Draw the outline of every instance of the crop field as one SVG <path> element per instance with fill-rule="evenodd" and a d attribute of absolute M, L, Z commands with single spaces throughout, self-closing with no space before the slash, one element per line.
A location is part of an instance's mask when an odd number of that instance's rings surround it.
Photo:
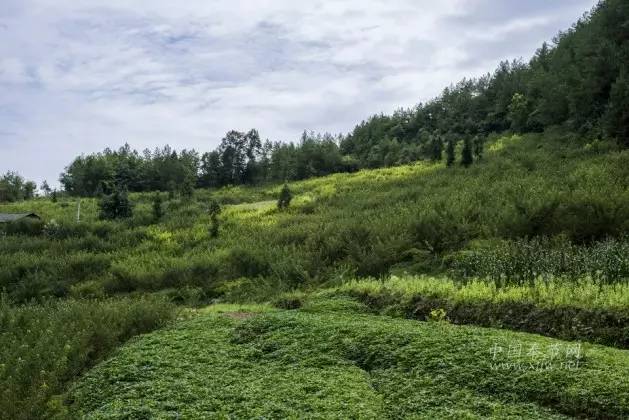
<path fill-rule="evenodd" d="M 412 418 L 568 418 L 575 415 L 602 418 L 623 417 L 629 414 L 628 388 L 629 354 L 625 351 L 593 345 L 562 341 L 502 330 L 455 326 L 443 321 L 417 322 L 369 314 L 358 302 L 336 298 L 319 300 L 306 308 L 295 311 L 271 311 L 263 307 L 216 308 L 177 325 L 133 340 L 108 361 L 101 364 L 76 383 L 68 393 L 70 414 L 88 418 L 288 418 L 400 418 L 412 414 Z"/>

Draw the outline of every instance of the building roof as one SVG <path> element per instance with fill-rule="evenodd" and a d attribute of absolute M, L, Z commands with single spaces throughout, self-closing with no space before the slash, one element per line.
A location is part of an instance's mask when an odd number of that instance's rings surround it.
<path fill-rule="evenodd" d="M 0 223 L 5 223 L 12 222 L 27 218 L 32 219 L 40 219 L 40 217 L 34 213 L 26 213 L 16 214 L 4 213 L 0 213 Z"/>

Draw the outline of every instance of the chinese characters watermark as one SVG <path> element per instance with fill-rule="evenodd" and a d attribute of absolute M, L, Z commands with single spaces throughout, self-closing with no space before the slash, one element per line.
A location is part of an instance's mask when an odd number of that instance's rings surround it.
<path fill-rule="evenodd" d="M 554 343 L 546 345 L 542 345 L 538 343 L 523 343 L 518 341 L 501 344 L 494 342 L 489 351 L 491 359 L 490 364 L 492 370 L 511 370 L 528 371 L 533 370 L 538 371 L 559 369 L 574 370 L 578 369 L 583 359 L 583 350 L 580 343 Z"/>

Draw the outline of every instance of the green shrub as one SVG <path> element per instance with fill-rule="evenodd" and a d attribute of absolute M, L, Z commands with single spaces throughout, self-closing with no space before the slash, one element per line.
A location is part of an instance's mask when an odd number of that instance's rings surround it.
<path fill-rule="evenodd" d="M 67 384 L 87 368 L 92 366 L 130 337 L 161 327 L 175 315 L 174 307 L 165 301 L 157 299 L 127 299 L 100 301 L 67 300 L 60 302 L 49 301 L 39 305 L 13 306 L 5 296 L 1 296 L 0 301 L 0 409 L 3 418 L 18 419 L 44 418 L 58 413 L 51 413 L 49 409 L 57 407 L 50 398 L 65 391 Z"/>
<path fill-rule="evenodd" d="M 628 286 L 614 285 L 602 286 L 590 280 L 564 282 L 559 279 L 542 281 L 538 279 L 530 285 L 497 287 L 495 283 L 475 280 L 468 283 L 457 283 L 452 280 L 426 277 L 412 278 L 394 278 L 384 281 L 369 280 L 350 282 L 337 288 L 321 292 L 325 296 L 347 296 L 355 298 L 375 312 L 390 314 L 398 314 L 411 318 L 423 320 L 446 317 L 453 324 L 468 324 L 525 331 L 570 340 L 583 340 L 623 348 L 629 348 L 629 290 Z"/>
<path fill-rule="evenodd" d="M 289 310 L 302 308 L 304 301 L 305 295 L 301 292 L 292 292 L 284 293 L 277 297 L 273 302 L 273 306 L 283 309 L 289 309 Z"/>

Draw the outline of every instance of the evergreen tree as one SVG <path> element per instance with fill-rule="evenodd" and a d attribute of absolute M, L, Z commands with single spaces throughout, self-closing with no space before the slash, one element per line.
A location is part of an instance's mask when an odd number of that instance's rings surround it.
<path fill-rule="evenodd" d="M 474 147 L 474 154 L 475 156 L 477 161 L 478 161 L 482 160 L 484 152 L 484 143 L 485 139 L 481 135 L 477 135 L 474 139 L 473 145 Z"/>
<path fill-rule="evenodd" d="M 57 196 L 58 194 L 56 189 L 54 189 L 51 194 L 51 202 L 56 203 L 57 203 L 58 199 Z"/>
<path fill-rule="evenodd" d="M 288 184 L 284 184 L 284 185 L 280 193 L 280 195 L 277 204 L 278 209 L 283 210 L 289 207 L 290 203 L 292 199 L 292 194 L 288 186 Z"/>
<path fill-rule="evenodd" d="M 168 198 L 169 200 L 173 200 L 175 198 L 177 189 L 176 183 L 172 180 L 170 180 L 167 184 Z"/>
<path fill-rule="evenodd" d="M 452 166 L 454 164 L 455 160 L 455 146 L 454 142 L 451 137 L 450 139 L 449 137 L 446 149 L 446 163 L 448 167 Z"/>
<path fill-rule="evenodd" d="M 153 216 L 155 220 L 156 221 L 158 221 L 162 218 L 163 214 L 163 210 L 162 203 L 163 201 L 160 193 L 159 192 L 154 195 L 152 205 Z"/>
<path fill-rule="evenodd" d="M 441 161 L 442 159 L 443 142 L 440 136 L 433 136 L 432 142 L 431 153 L 431 159 L 434 161 Z"/>
<path fill-rule="evenodd" d="M 510 104 L 508 108 L 508 118 L 511 124 L 512 129 L 517 132 L 524 132 L 526 129 L 529 112 L 528 107 L 528 102 L 526 98 L 523 94 L 517 93 L 513 95 L 513 96 Z"/>
<path fill-rule="evenodd" d="M 623 70 L 611 89 L 609 105 L 605 117 L 605 122 L 607 134 L 611 137 L 616 138 L 620 146 L 629 147 L 629 71 Z"/>
<path fill-rule="evenodd" d="M 190 177 L 186 177 L 183 182 L 180 189 L 181 196 L 186 199 L 190 199 L 193 197 L 194 193 L 194 179 Z"/>
<path fill-rule="evenodd" d="M 127 218 L 132 216 L 133 207 L 128 198 L 128 194 L 125 188 L 115 187 L 112 194 L 104 196 L 99 203 L 100 211 L 100 218 L 110 220 L 122 218 Z"/>
<path fill-rule="evenodd" d="M 469 136 L 465 136 L 464 141 L 462 152 L 462 156 L 461 163 L 463 166 L 468 167 L 473 164 L 473 149 L 472 142 Z"/>
<path fill-rule="evenodd" d="M 210 237 L 214 238 L 218 237 L 219 233 L 219 222 L 220 224 L 219 216 L 222 210 L 220 205 L 217 200 L 212 199 L 209 204 L 208 212 L 209 212 L 211 220 L 211 225 L 209 231 Z"/>

